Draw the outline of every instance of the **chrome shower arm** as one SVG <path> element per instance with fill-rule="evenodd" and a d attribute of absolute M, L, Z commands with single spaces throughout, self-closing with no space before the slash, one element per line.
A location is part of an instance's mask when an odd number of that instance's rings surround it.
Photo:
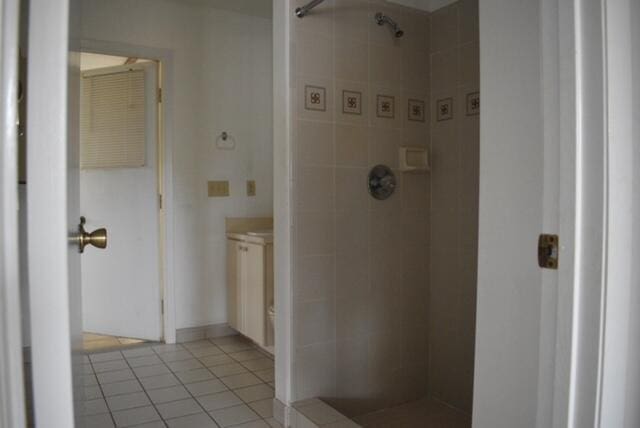
<path fill-rule="evenodd" d="M 295 13 L 298 18 L 302 18 L 307 15 L 310 11 L 324 1 L 325 0 L 312 0 L 307 4 L 301 7 L 296 8 Z"/>

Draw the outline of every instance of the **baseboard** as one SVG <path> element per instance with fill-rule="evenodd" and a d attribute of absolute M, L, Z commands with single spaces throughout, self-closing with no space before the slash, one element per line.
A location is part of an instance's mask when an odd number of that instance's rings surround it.
<path fill-rule="evenodd" d="M 274 419 L 287 428 L 327 428 L 331 427 L 350 428 L 358 428 L 362 427 L 348 418 L 318 398 L 300 401 L 288 406 L 276 398 L 274 398 L 273 407 L 273 413 Z"/>
<path fill-rule="evenodd" d="M 226 323 L 222 323 L 220 324 L 215 324 L 203 326 L 179 329 L 176 330 L 176 343 L 181 343 L 212 338 L 228 336 L 238 334 L 238 332 L 233 329 Z"/>

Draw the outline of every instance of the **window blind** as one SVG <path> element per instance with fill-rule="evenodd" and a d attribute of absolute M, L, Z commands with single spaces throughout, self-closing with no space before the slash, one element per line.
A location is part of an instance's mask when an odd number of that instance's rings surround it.
<path fill-rule="evenodd" d="M 140 167 L 145 165 L 145 78 L 143 70 L 131 70 L 107 74 L 83 76 L 81 92 L 80 165 L 81 169 L 101 168 Z"/>

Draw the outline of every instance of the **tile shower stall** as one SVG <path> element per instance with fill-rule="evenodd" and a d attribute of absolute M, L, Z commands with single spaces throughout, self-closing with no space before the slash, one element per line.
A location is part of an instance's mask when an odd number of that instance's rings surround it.
<path fill-rule="evenodd" d="M 480 93 L 477 0 L 462 0 L 429 13 L 377 0 L 326 0 L 301 19 L 290 13 L 293 173 L 293 235 L 294 349 L 293 396 L 296 401 L 318 396 L 345 414 L 354 417 L 428 397 L 470 414 L 472 401 L 475 326 Z M 367 193 L 368 170 L 381 163 L 394 170 L 398 185 L 389 200 L 376 200 Z M 426 147 L 430 156 L 431 171 L 424 173 L 399 172 L 400 147 Z M 386 25 L 379 26 L 374 19 L 378 11 L 392 18 L 405 33 L 400 38 Z M 306 2 L 293 0 L 292 6 L 301 6 Z"/>

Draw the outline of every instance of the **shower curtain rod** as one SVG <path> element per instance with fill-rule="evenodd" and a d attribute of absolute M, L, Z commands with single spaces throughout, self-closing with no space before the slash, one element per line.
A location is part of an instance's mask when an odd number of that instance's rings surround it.
<path fill-rule="evenodd" d="M 310 11 L 324 1 L 325 0 L 312 0 L 307 4 L 301 7 L 296 8 L 295 13 L 298 18 L 302 18 L 307 15 Z"/>

